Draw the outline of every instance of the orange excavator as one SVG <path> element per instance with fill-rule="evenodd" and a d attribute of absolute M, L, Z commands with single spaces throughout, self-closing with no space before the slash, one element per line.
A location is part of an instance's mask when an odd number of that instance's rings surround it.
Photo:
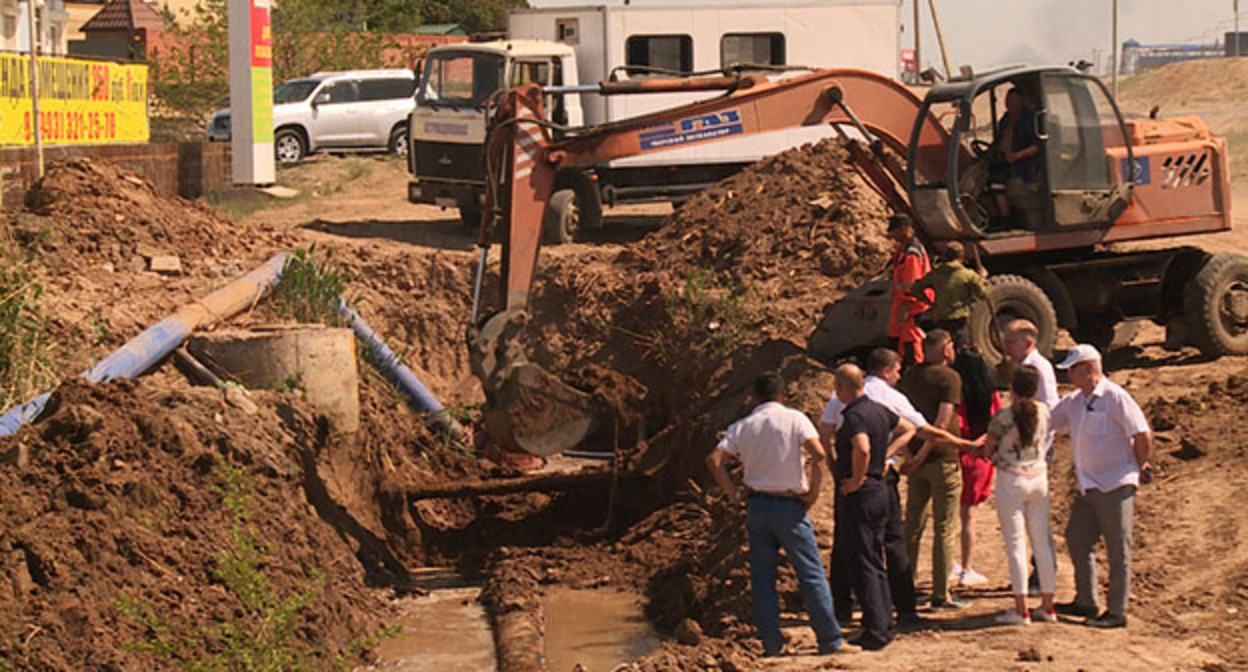
<path fill-rule="evenodd" d="M 970 325 L 989 360 L 1000 359 L 998 325 L 1020 316 L 1039 325 L 1041 350 L 1050 354 L 1060 327 L 1078 339 L 1107 347 L 1142 319 L 1166 326 L 1168 346 L 1195 345 L 1206 355 L 1248 354 L 1248 259 L 1238 255 L 1211 255 L 1194 246 L 1126 243 L 1231 231 L 1229 176 L 1226 146 L 1198 117 L 1125 120 L 1101 81 L 1068 67 L 1017 67 L 961 78 L 931 88 L 923 99 L 889 78 L 863 71 L 834 68 L 774 81 L 761 75 L 611 82 L 575 87 L 524 86 L 502 93 L 495 103 L 486 151 L 488 190 L 474 294 L 471 362 L 487 393 L 486 429 L 507 447 L 545 456 L 573 447 L 595 427 L 593 401 L 525 358 L 523 339 L 542 237 L 570 173 L 587 174 L 615 159 L 801 126 L 830 125 L 841 136 L 853 164 L 894 211 L 910 213 L 926 243 L 960 239 L 989 275 L 991 309 L 978 310 Z M 590 92 L 607 95 L 722 89 L 723 96 L 596 128 L 566 129 L 546 121 L 547 102 L 553 96 Z M 860 288 L 829 309 L 810 340 L 813 353 L 825 360 L 884 339 L 888 285 L 876 281 Z M 502 234 L 501 307 L 480 322 L 482 280 L 496 227 Z M 1012 170 L 1001 157 L 1020 137 L 1039 148 L 1025 170 Z M 1000 119 L 1010 95 L 1018 96 L 1015 125 L 1028 125 L 1006 137 Z"/>

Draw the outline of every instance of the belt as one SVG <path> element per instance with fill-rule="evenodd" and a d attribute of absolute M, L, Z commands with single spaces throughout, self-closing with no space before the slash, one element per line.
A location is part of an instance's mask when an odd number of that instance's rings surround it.
<path fill-rule="evenodd" d="M 798 495 L 773 493 L 750 490 L 747 497 L 752 499 L 756 498 L 759 499 L 779 501 L 790 500 L 796 500 Z"/>

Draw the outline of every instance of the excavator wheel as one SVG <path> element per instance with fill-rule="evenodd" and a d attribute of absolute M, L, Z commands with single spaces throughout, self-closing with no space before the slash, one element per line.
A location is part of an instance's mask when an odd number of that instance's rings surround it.
<path fill-rule="evenodd" d="M 1046 356 L 1051 356 L 1055 343 L 1058 326 L 1056 310 L 1051 300 L 1039 286 L 1025 277 L 1007 274 L 988 277 L 989 304 L 995 310 L 996 316 L 995 322 L 986 306 L 982 306 L 972 314 L 970 326 L 972 340 L 978 344 L 985 359 L 989 365 L 995 367 L 1004 359 L 1001 331 L 1014 319 L 1025 318 L 1036 324 L 1039 334 L 1037 349 Z"/>
<path fill-rule="evenodd" d="M 1207 357 L 1248 354 L 1248 258 L 1237 254 L 1219 254 L 1211 257 L 1189 282 L 1186 288 L 1185 305 L 1188 311 L 1188 339 Z"/>

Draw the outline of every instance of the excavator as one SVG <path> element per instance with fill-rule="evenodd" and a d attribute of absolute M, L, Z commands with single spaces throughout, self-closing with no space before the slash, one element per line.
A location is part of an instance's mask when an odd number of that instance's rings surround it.
<path fill-rule="evenodd" d="M 550 227 L 569 171 L 590 171 L 615 159 L 801 126 L 828 125 L 840 136 L 853 165 L 893 211 L 910 214 L 925 243 L 960 240 L 989 277 L 989 308 L 977 310 L 970 326 L 990 362 L 1001 358 L 998 325 L 1021 316 L 1039 325 L 1041 350 L 1050 355 L 1060 327 L 1079 340 L 1109 346 L 1143 318 L 1165 326 L 1167 347 L 1195 346 L 1207 357 L 1248 354 L 1248 258 L 1155 241 L 1232 230 L 1227 145 L 1196 116 L 1126 120 L 1101 81 L 1067 66 L 1030 66 L 965 75 L 934 86 L 921 98 L 888 77 L 853 69 L 827 69 L 775 80 L 760 74 L 604 82 L 572 87 L 526 85 L 500 93 L 494 102 L 485 159 L 488 183 L 473 296 L 470 362 L 487 393 L 486 430 L 506 447 L 546 456 L 577 446 L 597 424 L 593 400 L 525 358 L 524 338 L 544 227 Z M 721 95 L 665 111 L 597 127 L 569 130 L 548 121 L 547 111 L 556 96 L 588 92 L 618 95 L 674 91 L 723 91 Z M 827 361 L 883 339 L 888 310 L 888 284 L 877 279 L 829 307 L 810 340 L 811 353 Z M 1020 96 L 1040 150 L 1028 181 L 1012 175 L 1001 192 L 993 172 L 1002 148 L 1000 119 L 1010 95 Z M 488 250 L 497 231 L 502 237 L 500 306 L 481 321 L 483 280 Z"/>

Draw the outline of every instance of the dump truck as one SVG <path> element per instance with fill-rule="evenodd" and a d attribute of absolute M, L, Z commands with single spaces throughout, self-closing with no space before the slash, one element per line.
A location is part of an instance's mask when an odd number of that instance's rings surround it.
<path fill-rule="evenodd" d="M 550 87 L 608 80 L 639 83 L 697 72 L 749 71 L 780 79 L 814 68 L 837 65 L 869 70 L 888 77 L 897 77 L 900 17 L 898 0 L 836 0 L 772 3 L 765 6 L 684 4 L 566 7 L 514 10 L 509 16 L 508 39 L 435 47 L 424 56 L 411 126 L 409 201 L 457 208 L 466 227 L 479 227 L 486 182 L 481 158 L 486 130 L 485 107 L 500 90 L 529 83 Z M 665 138 L 652 139 L 656 151 L 558 171 L 543 235 L 547 244 L 571 241 L 582 230 L 602 227 L 604 206 L 641 202 L 678 202 L 764 157 L 832 134 L 832 128 L 800 126 L 729 138 L 707 146 L 665 145 Z M 542 110 L 547 120 L 567 127 L 594 127 L 693 103 L 717 92 L 681 90 L 647 96 L 605 97 L 578 91 L 550 95 Z"/>

